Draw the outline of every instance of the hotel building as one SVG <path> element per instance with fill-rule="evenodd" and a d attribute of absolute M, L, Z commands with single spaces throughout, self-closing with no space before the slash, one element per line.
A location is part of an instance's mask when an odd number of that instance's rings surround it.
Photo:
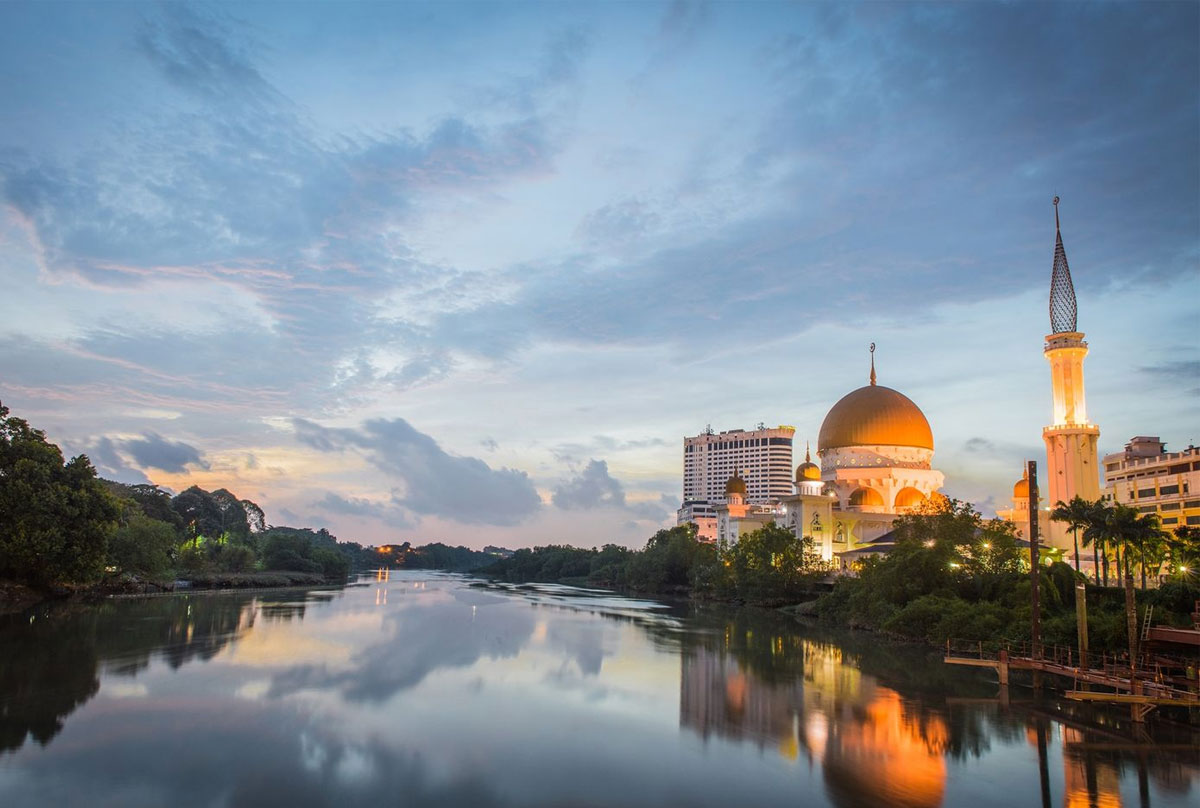
<path fill-rule="evenodd" d="M 1127 443 L 1123 452 L 1107 455 L 1104 459 L 1105 492 L 1115 502 L 1136 507 L 1141 513 L 1154 513 L 1159 516 L 1164 530 L 1174 530 L 1182 526 L 1200 527 L 1200 448 L 1191 446 L 1180 452 L 1167 452 L 1165 445 L 1157 436 L 1136 436 Z"/>
<path fill-rule="evenodd" d="M 726 504 L 726 483 L 737 474 L 745 481 L 744 502 L 749 505 L 767 505 L 775 503 L 792 493 L 792 468 L 794 427 L 784 425 L 769 429 L 761 425 L 753 430 L 733 429 L 717 433 L 709 429 L 697 436 L 684 438 L 683 456 L 684 460 L 683 503 L 677 514 L 678 524 L 696 522 L 701 538 L 716 540 L 717 516 L 716 506 Z"/>

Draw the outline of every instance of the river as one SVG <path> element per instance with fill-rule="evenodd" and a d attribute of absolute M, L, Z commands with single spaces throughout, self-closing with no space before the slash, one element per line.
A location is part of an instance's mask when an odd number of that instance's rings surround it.
<path fill-rule="evenodd" d="M 554 585 L 500 586 L 438 573 L 391 572 L 368 576 L 341 590 L 182 595 L 43 607 L 0 618 L 0 805 L 6 806 L 496 806 L 1004 806 L 1194 806 L 1200 803 L 1200 730 L 1159 715 L 1139 729 L 1120 711 L 1033 697 L 1031 690 L 1014 685 L 1004 702 L 990 672 L 945 666 L 935 651 L 883 642 L 873 635 L 828 631 L 769 611 L 641 600 Z"/>

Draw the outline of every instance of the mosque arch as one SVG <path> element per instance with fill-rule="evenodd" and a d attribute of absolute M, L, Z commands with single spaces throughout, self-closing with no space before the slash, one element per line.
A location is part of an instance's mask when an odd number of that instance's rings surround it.
<path fill-rule="evenodd" d="M 882 507 L 885 505 L 883 497 L 879 492 L 871 488 L 861 487 L 851 493 L 849 500 L 849 507 L 873 506 Z"/>
<path fill-rule="evenodd" d="M 910 509 L 918 506 L 924 503 L 926 499 L 925 495 L 917 489 L 911 486 L 902 489 L 896 494 L 895 505 L 896 509 Z"/>

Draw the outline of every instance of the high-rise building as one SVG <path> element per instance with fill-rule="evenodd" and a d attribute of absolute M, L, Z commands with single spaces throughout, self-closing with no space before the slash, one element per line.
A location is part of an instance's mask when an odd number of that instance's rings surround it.
<path fill-rule="evenodd" d="M 1123 452 L 1107 455 L 1104 459 L 1106 493 L 1116 502 L 1136 507 L 1140 512 L 1158 514 L 1164 529 L 1173 530 L 1183 526 L 1200 527 L 1200 448 L 1191 446 L 1180 452 L 1167 452 L 1165 444 L 1157 437 L 1136 436 L 1127 443 Z"/>
<path fill-rule="evenodd" d="M 753 430 L 734 429 L 715 433 L 710 429 L 699 435 L 684 438 L 684 501 L 706 501 L 713 504 L 725 502 L 725 483 L 738 472 L 747 484 L 746 501 L 751 504 L 765 504 L 791 494 L 794 426 L 760 427 Z"/>
<path fill-rule="evenodd" d="M 794 427 L 783 425 L 771 429 L 760 425 L 755 430 L 733 429 L 717 433 L 709 429 L 699 435 L 684 438 L 683 456 L 684 460 L 683 505 L 678 512 L 678 523 L 695 522 L 702 537 L 713 539 L 716 535 L 716 506 L 726 503 L 726 483 L 737 473 L 746 483 L 745 503 L 753 505 L 765 505 L 775 503 L 792 492 L 792 452 Z"/>
<path fill-rule="evenodd" d="M 1049 306 L 1052 331 L 1046 338 L 1044 353 L 1050 364 L 1053 396 L 1053 423 L 1042 430 L 1047 452 L 1047 505 L 1053 507 L 1058 501 L 1069 502 L 1077 495 L 1092 502 L 1100 497 L 1100 472 L 1097 447 L 1100 428 L 1087 420 L 1083 367 L 1088 350 L 1083 333 L 1077 330 L 1077 304 L 1061 234 L 1058 210 L 1059 197 L 1055 197 L 1056 239 Z M 1051 527 L 1051 542 L 1060 548 L 1069 546 L 1068 530 L 1064 523 L 1054 522 Z"/>

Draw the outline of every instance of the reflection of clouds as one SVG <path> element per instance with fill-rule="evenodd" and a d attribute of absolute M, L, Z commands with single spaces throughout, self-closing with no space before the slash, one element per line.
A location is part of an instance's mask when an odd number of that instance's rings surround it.
<path fill-rule="evenodd" d="M 600 673 L 603 659 L 613 653 L 605 648 L 605 641 L 608 634 L 608 627 L 602 624 L 587 623 L 572 621 L 568 623 L 555 621 L 547 626 L 546 639 L 549 647 L 560 650 L 569 656 L 576 664 L 580 673 L 586 676 L 596 676 Z"/>
<path fill-rule="evenodd" d="M 350 701 L 382 701 L 403 690 L 416 686 L 436 669 L 468 667 L 484 656 L 493 659 L 514 657 L 529 640 L 534 630 L 534 616 L 530 609 L 512 607 L 494 596 L 459 589 L 453 592 L 453 598 L 442 598 L 388 614 L 384 620 L 384 639 L 367 647 L 352 657 L 353 668 L 333 670 L 325 663 L 296 666 L 273 677 L 270 695 L 277 697 L 308 689 L 335 688 Z"/>
<path fill-rule="evenodd" d="M 91 805 L 103 794 L 106 804 L 135 808 L 169 805 L 185 808 L 220 805 L 236 808 L 281 804 L 298 808 L 355 804 L 415 806 L 497 806 L 505 803 L 479 775 L 433 773 L 418 753 L 388 747 L 376 737 L 345 739 L 321 727 L 304 726 L 298 716 L 267 703 L 240 705 L 238 710 L 213 710 L 210 701 L 174 702 L 137 702 L 133 709 L 124 704 L 119 716 L 103 711 L 88 712 L 72 723 L 71 742 L 50 747 L 44 755 L 28 759 L 21 777 L 0 779 L 0 798 L 6 806 Z M 187 732 L 164 732 L 162 718 L 165 708 Z M 119 720 L 119 754 L 98 753 L 112 748 L 114 725 Z"/>

